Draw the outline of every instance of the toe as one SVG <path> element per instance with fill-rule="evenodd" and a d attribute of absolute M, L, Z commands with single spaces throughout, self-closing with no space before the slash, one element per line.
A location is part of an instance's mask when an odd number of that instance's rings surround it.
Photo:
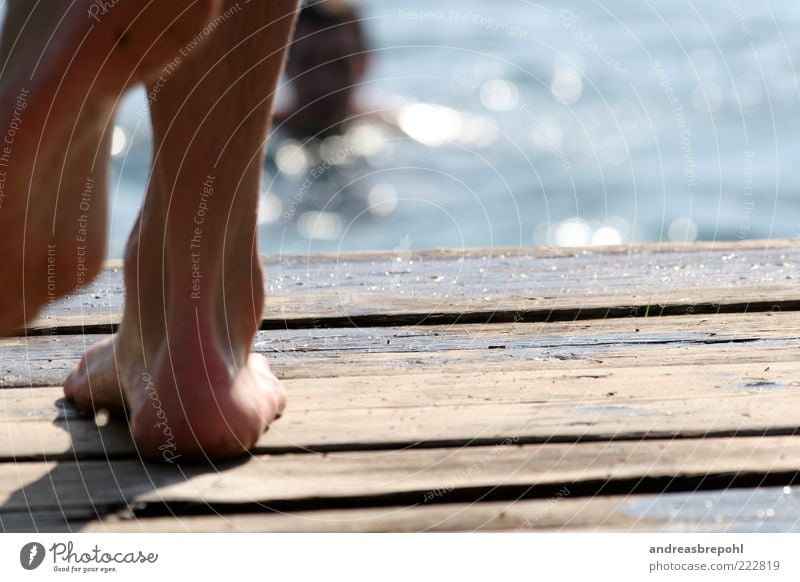
<path fill-rule="evenodd" d="M 268 423 L 280 417 L 284 412 L 287 402 L 287 398 L 284 386 L 272 372 L 265 357 L 258 354 L 251 354 L 248 362 L 250 367 L 254 374 L 257 385 L 267 402 L 267 409 L 264 421 Z"/>
<path fill-rule="evenodd" d="M 70 400 L 80 409 L 85 411 L 87 407 L 85 396 L 88 392 L 88 377 L 86 360 L 84 355 L 76 364 L 65 380 L 63 387 L 65 397 Z"/>
<path fill-rule="evenodd" d="M 103 409 L 117 415 L 124 410 L 123 397 L 121 392 L 113 354 L 113 342 L 104 340 L 91 348 L 85 354 L 76 364 L 64 382 L 64 396 L 70 400 L 82 411 L 87 412 Z"/>

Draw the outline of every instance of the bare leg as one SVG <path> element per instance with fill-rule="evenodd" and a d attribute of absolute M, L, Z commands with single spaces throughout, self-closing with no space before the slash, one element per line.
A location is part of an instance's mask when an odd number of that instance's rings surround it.
<path fill-rule="evenodd" d="M 168 77 L 151 108 L 156 148 L 148 197 L 127 248 L 125 274 L 127 301 L 121 328 L 113 339 L 91 348 L 65 384 L 65 393 L 85 409 L 127 410 L 134 439 L 143 456 L 171 461 L 180 456 L 221 458 L 239 455 L 253 446 L 270 421 L 280 415 L 286 403 L 283 389 L 261 356 L 251 355 L 251 343 L 260 322 L 264 298 L 263 283 L 256 245 L 257 208 L 265 138 L 275 89 L 294 21 L 295 0 L 279 0 L 239 3 L 229 0 L 208 43 L 191 55 Z"/>
<path fill-rule="evenodd" d="M 116 103 L 127 88 L 149 77 L 217 13 L 220 0 L 180 0 L 162 4 L 131 0 L 121 0 L 101 14 L 92 0 L 63 3 L 10 0 L 0 50 L 0 254 L 0 334 L 11 333 L 33 318 L 42 306 L 90 280 L 101 267 L 106 239 L 106 174 L 108 166 L 108 137 Z"/>

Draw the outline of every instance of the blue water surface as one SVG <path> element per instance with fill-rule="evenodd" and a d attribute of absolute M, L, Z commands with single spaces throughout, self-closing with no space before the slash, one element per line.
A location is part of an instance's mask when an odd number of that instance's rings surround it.
<path fill-rule="evenodd" d="M 800 228 L 800 122 L 796 60 L 800 54 L 800 5 L 790 0 L 631 1 L 627 0 L 538 2 L 519 0 L 374 0 L 358 2 L 372 50 L 369 73 L 359 94 L 365 108 L 396 108 L 399 128 L 363 121 L 342 137 L 304 147 L 304 143 L 273 139 L 265 172 L 260 216 L 261 252 L 270 253 L 475 246 L 571 245 L 670 240 L 730 240 L 796 236 Z M 113 182 L 111 257 L 118 257 L 143 196 L 151 151 L 143 90 L 131 94 L 119 112 Z"/>

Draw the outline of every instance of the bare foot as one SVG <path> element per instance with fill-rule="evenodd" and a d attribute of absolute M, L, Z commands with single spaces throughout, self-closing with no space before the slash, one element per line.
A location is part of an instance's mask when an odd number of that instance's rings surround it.
<path fill-rule="evenodd" d="M 251 354 L 245 364 L 237 367 L 221 356 L 222 351 L 210 346 L 182 345 L 174 356 L 183 354 L 191 357 L 191 362 L 173 359 L 165 342 L 157 351 L 152 365 L 127 355 L 141 353 L 134 334 L 126 330 L 92 347 L 65 381 L 65 395 L 86 412 L 105 410 L 117 417 L 127 413 L 134 441 L 142 457 L 173 463 L 182 456 L 186 459 L 221 459 L 238 456 L 252 448 L 271 422 L 281 415 L 286 405 L 286 396 L 282 385 L 271 372 L 263 355 Z"/>
<path fill-rule="evenodd" d="M 14 0 L 9 3 L 0 50 L 3 77 L 0 86 L 0 252 L 0 335 L 11 333 L 32 319 L 41 307 L 91 280 L 99 271 L 106 250 L 106 174 L 108 170 L 109 135 L 115 107 L 125 90 L 159 70 L 219 11 L 220 0 L 174 0 L 157 4 L 119 0 L 101 13 L 95 0 L 78 0 L 67 5 Z"/>
<path fill-rule="evenodd" d="M 282 414 L 286 403 L 285 391 L 262 357 L 251 354 L 251 343 L 260 323 L 264 299 L 263 279 L 256 244 L 256 221 L 265 136 L 274 92 L 294 19 L 296 0 L 242 3 L 226 0 L 224 14 L 231 14 L 215 30 L 207 45 L 171 75 L 151 107 L 155 146 L 153 169 L 147 200 L 133 232 L 125 256 L 126 305 L 120 329 L 114 337 L 91 348 L 65 382 L 65 394 L 84 410 L 126 411 L 136 445 L 144 457 L 172 462 L 180 458 L 227 458 L 240 455 L 252 447 L 270 422 Z"/>
<path fill-rule="evenodd" d="M 145 206 L 125 256 L 126 307 L 119 332 L 89 349 L 64 383 L 65 396 L 86 412 L 106 410 L 114 416 L 127 416 L 139 453 L 147 458 L 172 462 L 178 459 L 220 459 L 238 456 L 253 447 L 268 425 L 282 414 L 287 402 L 284 389 L 262 356 L 250 353 L 252 339 L 258 328 L 264 298 L 261 268 L 252 243 L 232 233 L 245 233 L 254 226 L 247 219 L 244 224 L 228 224 L 232 231 L 231 262 L 249 264 L 249 268 L 230 272 L 223 288 L 218 274 L 203 271 L 202 276 L 213 278 L 198 289 L 181 281 L 190 281 L 191 257 L 187 252 L 184 262 L 169 269 L 160 260 L 161 233 L 166 232 L 163 204 Z M 190 246 L 167 231 L 165 244 L 179 255 Z M 222 255 L 222 247 L 209 249 L 207 255 Z M 159 190 L 151 193 L 155 201 L 166 198 Z"/>

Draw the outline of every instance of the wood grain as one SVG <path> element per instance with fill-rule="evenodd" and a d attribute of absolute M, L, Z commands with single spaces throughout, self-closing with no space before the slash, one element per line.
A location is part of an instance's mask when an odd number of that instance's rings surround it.
<path fill-rule="evenodd" d="M 237 513 L 206 515 L 176 515 L 165 517 L 139 517 L 129 514 L 113 514 L 102 519 L 88 519 L 55 512 L 0 514 L 0 530 L 19 531 L 73 531 L 113 533 L 122 532 L 223 532 L 227 533 L 290 532 L 493 532 L 523 533 L 528 532 L 714 532 L 800 532 L 800 498 L 795 487 L 764 487 L 678 493 L 576 497 L 566 495 L 567 490 L 547 499 L 497 501 L 408 506 L 389 506 L 329 510 Z"/>
<path fill-rule="evenodd" d="M 275 257 L 266 260 L 269 296 L 255 351 L 266 354 L 290 391 L 290 408 L 260 441 L 249 460 L 212 467 L 142 464 L 137 457 L 123 419 L 101 428 L 61 399 L 60 382 L 84 350 L 117 325 L 124 298 L 120 264 L 111 264 L 96 282 L 47 310 L 24 334 L 0 342 L 0 531 L 516 531 L 541 530 L 644 531 L 796 531 L 800 513 L 792 485 L 798 480 L 800 387 L 800 302 L 798 254 L 795 241 L 630 246 L 604 249 L 493 249 Z"/>
<path fill-rule="evenodd" d="M 773 362 L 766 374 L 762 364 L 735 364 L 704 366 L 643 367 L 630 370 L 588 369 L 569 372 L 550 371 L 532 372 L 509 371 L 425 374 L 386 377 L 378 381 L 363 377 L 338 377 L 325 380 L 288 380 L 291 405 L 284 416 L 260 440 L 257 451 L 276 453 L 303 450 L 329 451 L 355 449 L 386 449 L 491 443 L 514 437 L 524 442 L 683 438 L 707 435 L 749 435 L 794 434 L 798 426 L 796 411 L 800 406 L 797 364 Z M 8 389 L 1 392 L 0 459 L 95 457 L 134 455 L 124 419 L 102 429 L 60 399 L 59 388 Z"/>
<path fill-rule="evenodd" d="M 571 498 L 637 492 L 694 491 L 700 483 L 717 489 L 744 486 L 791 484 L 797 479 L 796 459 L 800 453 L 800 437 L 767 437 L 575 444 L 517 445 L 511 442 L 499 446 L 316 455 L 253 456 L 246 462 L 213 467 L 153 465 L 132 461 L 83 461 L 0 464 L 0 515 L 4 517 L 34 512 L 102 515 L 120 511 L 143 515 L 170 515 L 174 512 L 229 513 L 271 510 L 294 511 L 343 507 L 412 506 L 521 499 L 527 497 L 550 499 L 561 494 Z"/>
<path fill-rule="evenodd" d="M 176 514 L 164 517 L 141 517 L 128 512 L 118 512 L 98 518 L 95 513 L 77 510 L 0 513 L 0 531 L 19 532 L 95 532 L 99 533 L 188 532 L 254 533 L 259 532 L 323 532 L 502 532 L 515 533 L 538 532 L 612 532 L 717 533 L 752 532 L 775 533 L 800 532 L 800 498 L 795 487 L 785 486 L 684 492 L 676 493 L 574 497 L 562 491 L 547 499 L 492 501 L 430 505 L 364 507 L 352 509 L 325 509 L 309 511 L 254 511 L 250 513 Z"/>
<path fill-rule="evenodd" d="M 567 319 L 729 311 L 797 310 L 800 306 L 798 249 L 794 240 L 678 245 L 655 244 L 605 249 L 494 249 L 406 252 L 274 257 L 266 259 L 267 295 L 264 328 L 348 327 L 358 325 L 399 325 L 403 324 Z M 121 264 L 112 262 L 93 284 L 45 311 L 27 333 L 76 333 L 88 329 L 103 332 L 119 321 L 124 295 Z"/>
<path fill-rule="evenodd" d="M 545 369 L 564 361 L 573 362 L 574 366 L 596 366 L 599 360 L 606 366 L 630 366 L 653 360 L 664 365 L 684 361 L 680 350 L 698 348 L 692 354 L 692 363 L 718 362 L 720 357 L 735 353 L 738 361 L 792 360 L 800 339 L 800 313 L 794 312 L 585 320 L 572 322 L 521 322 L 506 324 L 421 326 L 278 330 L 260 331 L 255 339 L 254 350 L 267 356 L 280 378 L 325 378 L 339 375 L 356 376 L 394 375 L 417 371 L 441 370 L 454 363 L 464 367 L 471 363 L 476 367 L 514 365 L 516 369 Z M 104 337 L 101 333 L 36 337 L 0 338 L 0 387 L 51 386 L 60 384 L 86 349 Z"/>

